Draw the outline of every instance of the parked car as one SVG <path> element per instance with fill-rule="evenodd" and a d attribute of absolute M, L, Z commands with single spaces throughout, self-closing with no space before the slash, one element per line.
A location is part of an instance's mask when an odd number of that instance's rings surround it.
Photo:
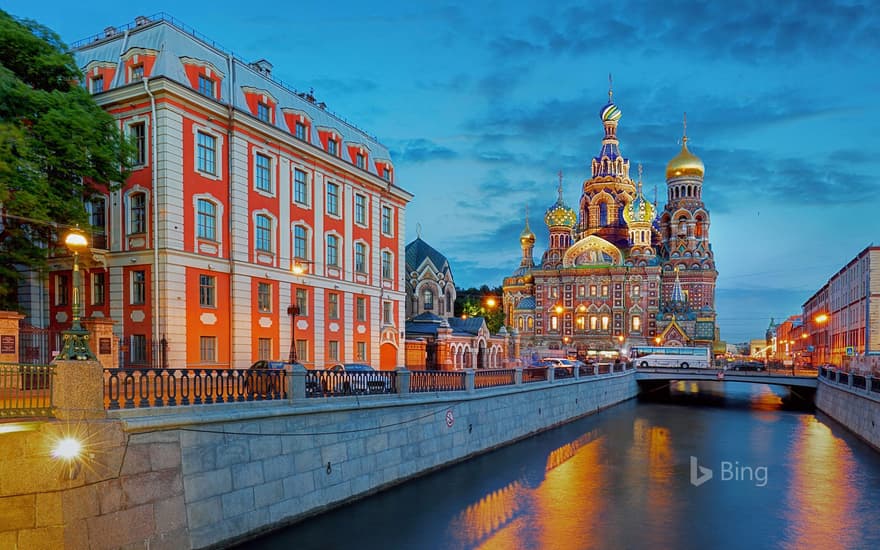
<path fill-rule="evenodd" d="M 248 368 L 248 372 L 245 376 L 244 387 L 244 393 L 252 393 L 263 396 L 273 395 L 277 392 L 284 394 L 282 371 L 283 373 L 286 363 L 281 361 L 258 360 Z"/>
<path fill-rule="evenodd" d="M 574 375 L 574 368 L 578 368 L 585 367 L 585 364 L 580 361 L 565 358 L 550 357 L 539 360 L 538 366 L 543 367 L 552 366 L 556 369 L 554 372 L 554 378 L 557 379 L 575 376 Z"/>
<path fill-rule="evenodd" d="M 734 363 L 730 368 L 730 370 L 739 371 L 765 371 L 765 366 L 763 363 L 755 361 L 749 361 L 745 362 Z"/>
<path fill-rule="evenodd" d="M 319 373 L 318 377 L 323 393 L 347 395 L 358 394 L 371 394 L 394 393 L 393 377 L 388 373 L 381 373 L 368 364 L 360 363 L 339 363 Z"/>

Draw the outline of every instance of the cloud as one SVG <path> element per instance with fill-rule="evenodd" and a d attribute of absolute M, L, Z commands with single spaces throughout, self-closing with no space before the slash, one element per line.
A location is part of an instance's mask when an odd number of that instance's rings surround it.
<path fill-rule="evenodd" d="M 449 160 L 454 159 L 460 156 L 457 152 L 449 148 L 435 143 L 430 140 L 421 138 L 405 140 L 396 148 L 390 153 L 397 163 L 421 163 L 442 160 Z"/>

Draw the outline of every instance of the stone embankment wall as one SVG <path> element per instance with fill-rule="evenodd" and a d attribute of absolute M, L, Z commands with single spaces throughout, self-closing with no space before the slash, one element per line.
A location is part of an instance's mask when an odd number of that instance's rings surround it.
<path fill-rule="evenodd" d="M 820 376 L 816 396 L 816 407 L 823 412 L 847 428 L 880 452 L 880 392 L 871 391 L 871 381 L 869 377 L 865 388 L 853 387 L 853 377 L 845 373 L 840 373 L 841 378 L 840 382 Z"/>

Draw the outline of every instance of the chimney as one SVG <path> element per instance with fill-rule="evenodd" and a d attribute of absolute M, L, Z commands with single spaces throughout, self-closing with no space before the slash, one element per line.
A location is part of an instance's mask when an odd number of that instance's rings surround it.
<path fill-rule="evenodd" d="M 251 67 L 261 74 L 266 76 L 270 76 L 273 66 L 267 59 L 261 59 L 250 64 Z"/>
<path fill-rule="evenodd" d="M 109 26 L 104 29 L 104 34 L 106 39 L 113 36 L 117 34 L 117 32 L 116 28 L 112 26 Z"/>
<path fill-rule="evenodd" d="M 145 25 L 151 21 L 145 16 L 140 15 L 142 16 L 137 16 L 135 19 L 135 25 L 138 27 Z"/>

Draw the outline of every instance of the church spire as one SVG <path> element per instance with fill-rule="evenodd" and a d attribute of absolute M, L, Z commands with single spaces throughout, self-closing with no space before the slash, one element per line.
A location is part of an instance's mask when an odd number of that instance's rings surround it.
<path fill-rule="evenodd" d="M 672 291 L 671 298 L 671 302 L 685 302 L 686 298 L 685 294 L 682 288 L 681 282 L 679 276 L 679 268 L 677 265 L 675 268 L 675 279 Z"/>

